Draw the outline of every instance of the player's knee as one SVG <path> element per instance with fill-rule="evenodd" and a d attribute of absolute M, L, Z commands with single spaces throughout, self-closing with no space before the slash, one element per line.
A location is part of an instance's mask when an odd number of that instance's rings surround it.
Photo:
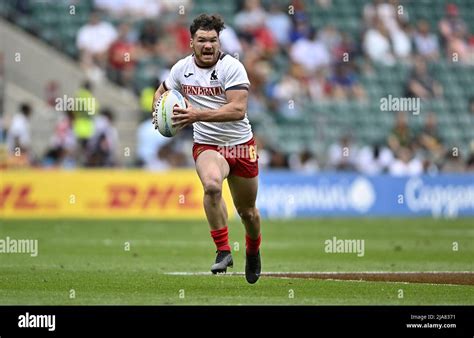
<path fill-rule="evenodd" d="M 252 207 L 254 208 L 238 208 L 237 210 L 240 217 L 244 223 L 254 223 L 259 216 L 258 211 L 256 207 Z"/>
<path fill-rule="evenodd" d="M 218 198 L 221 196 L 222 190 L 222 184 L 219 180 L 214 178 L 215 179 L 211 178 L 212 179 L 208 179 L 204 180 L 203 185 L 205 195 L 206 195 L 213 198 Z"/>

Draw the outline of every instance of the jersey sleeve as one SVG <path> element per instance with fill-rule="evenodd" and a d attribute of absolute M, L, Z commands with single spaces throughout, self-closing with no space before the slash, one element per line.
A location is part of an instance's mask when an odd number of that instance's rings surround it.
<path fill-rule="evenodd" d="M 168 90 L 174 89 L 179 91 L 180 89 L 181 91 L 181 83 L 179 77 L 179 76 L 182 72 L 181 69 L 182 61 L 179 61 L 172 67 L 169 74 L 167 78 L 164 82 L 165 89 Z"/>
<path fill-rule="evenodd" d="M 225 78 L 224 83 L 224 89 L 227 90 L 233 87 L 243 86 L 247 89 L 250 84 L 247 73 L 242 63 L 235 59 L 229 63 L 229 67 L 227 69 Z"/>

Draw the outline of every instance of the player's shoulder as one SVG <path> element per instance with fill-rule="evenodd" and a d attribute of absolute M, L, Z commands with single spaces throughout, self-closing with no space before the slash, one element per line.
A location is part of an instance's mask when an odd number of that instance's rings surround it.
<path fill-rule="evenodd" d="M 230 54 L 224 53 L 223 51 L 220 56 L 220 62 L 222 66 L 227 67 L 240 67 L 242 64 L 238 59 Z"/>
<path fill-rule="evenodd" d="M 246 70 L 244 66 L 238 59 L 233 56 L 229 54 L 223 54 L 219 57 L 221 58 L 220 63 L 220 67 L 221 73 L 226 74 L 240 74 L 244 75 L 246 74 Z"/>

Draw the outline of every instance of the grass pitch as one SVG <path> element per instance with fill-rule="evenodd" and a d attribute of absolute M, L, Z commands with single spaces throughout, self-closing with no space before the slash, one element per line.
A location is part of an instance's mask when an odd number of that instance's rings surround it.
<path fill-rule="evenodd" d="M 215 257 L 215 250 L 205 222 L 179 221 L 146 221 L 110 220 L 106 221 L 58 220 L 0 220 L 0 239 L 38 239 L 38 257 L 32 257 L 28 254 L 0 253 L 0 304 L 85 305 L 115 304 L 190 305 L 278 304 L 335 305 L 382 305 L 386 304 L 417 305 L 474 304 L 474 286 L 419 283 L 348 281 L 271 277 L 263 275 L 256 285 L 248 285 L 242 275 L 229 275 L 215 276 L 198 274 L 208 271 Z M 474 228 L 471 219 L 448 220 L 420 219 L 336 219 L 262 221 L 262 258 L 263 272 L 338 272 L 381 271 L 474 271 Z M 228 271 L 243 272 L 245 262 L 245 247 L 243 225 L 233 221 L 230 225 L 230 243 L 233 249 L 234 268 Z M 326 253 L 324 241 L 334 238 L 341 239 L 361 239 L 365 241 L 364 255 L 360 258 L 354 253 Z M 176 272 L 185 273 L 181 275 L 169 274 Z"/>

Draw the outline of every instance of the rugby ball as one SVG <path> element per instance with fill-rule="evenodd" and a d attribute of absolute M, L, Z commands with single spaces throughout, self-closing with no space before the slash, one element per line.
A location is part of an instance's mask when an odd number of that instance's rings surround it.
<path fill-rule="evenodd" d="M 176 135 L 178 129 L 172 126 L 173 122 L 171 118 L 173 115 L 173 110 L 175 106 L 182 108 L 186 108 L 186 103 L 184 98 L 181 93 L 176 90 L 169 90 L 161 95 L 158 106 L 155 108 L 156 120 L 159 132 L 166 137 L 172 137 Z"/>

